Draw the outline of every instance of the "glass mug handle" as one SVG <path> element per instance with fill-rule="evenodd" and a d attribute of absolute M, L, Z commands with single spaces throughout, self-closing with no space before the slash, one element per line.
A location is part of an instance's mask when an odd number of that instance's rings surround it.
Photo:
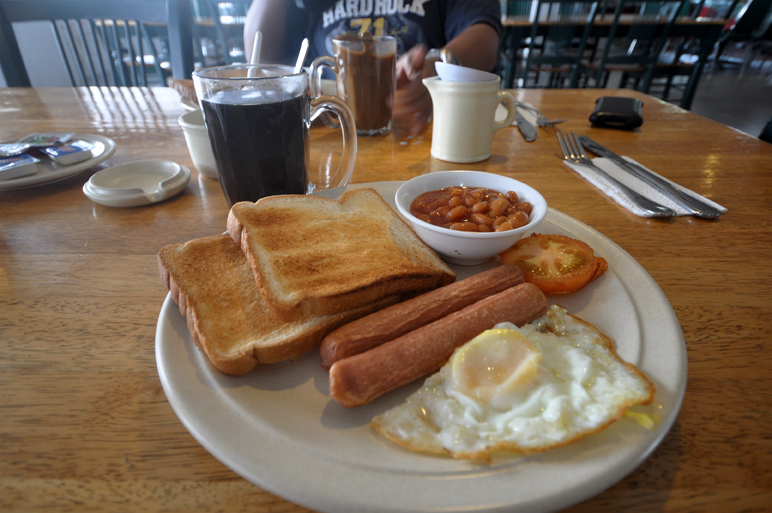
<path fill-rule="evenodd" d="M 339 125 L 342 131 L 343 143 L 343 152 L 338 168 L 329 183 L 322 185 L 309 183 L 309 193 L 316 189 L 323 189 L 347 185 L 351 178 L 355 164 L 357 149 L 357 138 L 353 115 L 348 106 L 339 98 L 332 96 L 324 96 L 310 100 L 311 112 L 308 127 L 319 116 L 329 115 L 329 111 L 337 116 L 340 121 Z"/>
<path fill-rule="evenodd" d="M 311 94 L 312 98 L 317 98 L 323 95 L 323 91 L 321 82 L 324 66 L 337 75 L 338 72 L 335 58 L 331 56 L 319 56 L 313 62 L 310 70 L 311 82 Z M 324 123 L 329 127 L 335 129 L 339 128 L 340 124 L 331 117 L 326 111 L 321 118 Z"/>
<path fill-rule="evenodd" d="M 507 111 L 507 115 L 502 121 L 494 121 L 494 131 L 511 125 L 515 118 L 516 114 L 516 102 L 514 97 L 510 92 L 499 90 L 497 94 L 498 100 L 497 104 L 503 102 L 506 104 Z"/>

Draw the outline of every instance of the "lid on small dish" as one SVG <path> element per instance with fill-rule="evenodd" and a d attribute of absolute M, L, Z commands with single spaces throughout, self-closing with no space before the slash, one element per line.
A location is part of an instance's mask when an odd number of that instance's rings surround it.
<path fill-rule="evenodd" d="M 93 201 L 103 205 L 115 207 L 130 207 L 150 204 L 162 201 L 179 193 L 185 188 L 190 179 L 191 174 L 189 169 L 174 162 L 165 160 L 142 160 L 119 165 L 102 170 L 93 175 L 83 187 L 84 193 Z"/>

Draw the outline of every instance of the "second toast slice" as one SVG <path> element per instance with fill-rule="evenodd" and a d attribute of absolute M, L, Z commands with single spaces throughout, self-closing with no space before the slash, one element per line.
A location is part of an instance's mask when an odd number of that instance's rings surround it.
<path fill-rule="evenodd" d="M 159 270 L 161 278 L 186 320 L 192 341 L 204 352 L 215 367 L 227 374 L 243 374 L 253 369 L 256 365 L 272 363 L 294 358 L 316 347 L 325 335 L 339 326 L 396 302 L 398 297 L 389 297 L 360 308 L 333 315 L 309 317 L 292 322 L 280 321 L 266 306 L 257 288 L 252 271 L 242 251 L 234 241 L 225 234 L 191 240 L 183 244 L 174 244 L 162 248 L 158 255 Z"/>
<path fill-rule="evenodd" d="M 243 202 L 233 205 L 228 218 L 228 230 L 231 237 L 240 244 L 253 269 L 258 286 L 267 304 L 282 318 L 292 319 L 309 315 L 325 315 L 349 310 L 387 296 L 429 290 L 455 281 L 455 274 L 415 233 L 373 189 L 364 188 L 345 192 L 338 201 L 318 196 L 286 195 L 263 198 L 256 203 Z"/>

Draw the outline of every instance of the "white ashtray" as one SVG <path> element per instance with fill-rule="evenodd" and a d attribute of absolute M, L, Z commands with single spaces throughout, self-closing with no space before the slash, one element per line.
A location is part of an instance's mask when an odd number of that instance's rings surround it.
<path fill-rule="evenodd" d="M 179 193 L 185 188 L 191 178 L 191 173 L 189 169 L 174 162 L 165 160 L 142 160 L 119 165 L 102 170 L 93 175 L 83 187 L 84 193 L 93 201 L 100 204 L 113 207 L 129 207 L 145 205 L 162 201 Z"/>

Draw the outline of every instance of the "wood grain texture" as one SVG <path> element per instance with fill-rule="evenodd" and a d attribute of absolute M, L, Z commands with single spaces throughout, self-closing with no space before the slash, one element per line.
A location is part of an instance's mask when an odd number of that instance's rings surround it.
<path fill-rule="evenodd" d="M 102 165 L 59 183 L 18 191 L 0 192 L 0 511 L 238 511 L 296 513 L 310 511 L 275 496 L 243 480 L 206 452 L 183 427 L 166 400 L 155 365 L 154 334 L 165 290 L 157 274 L 156 253 L 162 246 L 224 231 L 228 210 L 218 182 L 199 176 L 192 165 L 177 118 L 183 113 L 177 93 L 167 89 L 0 89 L 0 141 L 10 141 L 32 132 L 67 131 L 105 135 L 119 143 L 115 155 Z M 570 119 L 559 128 L 585 134 L 729 208 L 728 212 L 715 221 L 686 217 L 660 220 L 635 217 L 599 192 L 561 162 L 556 141 L 541 131 L 535 143 L 525 143 L 515 127 L 495 133 L 492 158 L 479 164 L 456 165 L 430 157 L 431 131 L 411 137 L 408 127 L 399 125 L 388 136 L 360 139 L 354 182 L 401 180 L 440 169 L 476 169 L 512 176 L 540 190 L 549 205 L 595 228 L 631 254 L 658 283 L 673 306 L 683 329 L 689 360 L 688 386 L 680 417 L 660 447 L 633 472 L 609 490 L 567 510 L 573 512 L 768 512 L 772 503 L 772 295 L 772 144 L 633 91 L 565 90 L 515 90 L 515 96 L 542 109 L 546 116 Z M 92 173 L 120 162 L 163 157 L 191 167 L 193 178 L 181 195 L 157 205 L 119 210 L 94 204 L 81 191 Z M 643 99 L 645 124 L 634 132 L 592 128 L 587 120 L 597 97 L 604 95 L 634 96 Z M 311 166 L 315 173 L 335 169 L 340 155 L 340 135 L 325 128 L 313 128 Z"/>

